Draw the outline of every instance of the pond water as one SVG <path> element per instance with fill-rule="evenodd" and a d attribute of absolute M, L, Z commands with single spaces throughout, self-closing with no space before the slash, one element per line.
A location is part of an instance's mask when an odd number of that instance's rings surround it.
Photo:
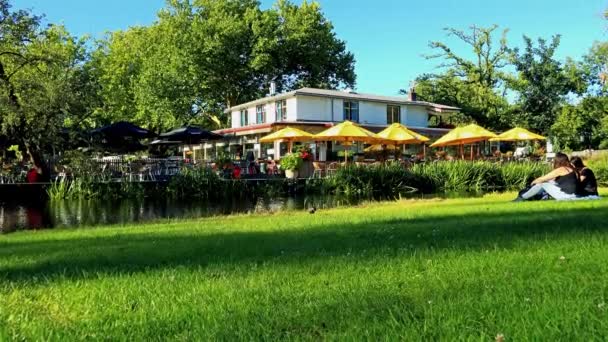
<path fill-rule="evenodd" d="M 95 200 L 79 200 L 41 201 L 17 203 L 0 203 L 0 233 L 10 233 L 18 230 L 33 229 L 70 228 L 116 225 L 125 225 L 133 223 L 175 219 L 190 219 L 222 215 L 245 213 L 270 213 L 293 210 L 305 210 L 313 207 L 321 209 L 355 205 L 372 200 L 392 200 L 387 198 L 349 198 L 337 196 L 296 196 L 290 197 L 247 199 L 228 202 L 188 201 L 149 199 L 109 201 Z M 409 195 L 408 197 L 419 198 L 452 197 L 472 197 L 480 194 L 460 194 Z"/>

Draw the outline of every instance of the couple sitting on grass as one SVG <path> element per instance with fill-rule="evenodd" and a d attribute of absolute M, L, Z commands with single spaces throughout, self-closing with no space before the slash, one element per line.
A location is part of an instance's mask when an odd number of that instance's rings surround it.
<path fill-rule="evenodd" d="M 547 174 L 534 180 L 531 186 L 521 191 L 515 201 L 535 200 L 552 198 L 558 200 L 591 199 L 599 198 L 597 187 L 597 182 L 593 171 L 585 166 L 581 158 L 573 157 L 570 161 L 568 156 L 562 153 L 557 153 L 554 159 L 553 170 Z"/>

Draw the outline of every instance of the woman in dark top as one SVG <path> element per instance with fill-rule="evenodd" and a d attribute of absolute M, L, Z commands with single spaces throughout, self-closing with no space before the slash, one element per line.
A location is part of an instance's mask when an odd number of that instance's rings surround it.
<path fill-rule="evenodd" d="M 579 183 L 578 174 L 570 162 L 568 156 L 562 153 L 557 153 L 554 159 L 553 170 L 547 174 L 534 180 L 531 187 L 526 191 L 522 192 L 515 201 L 520 201 L 532 199 L 541 194 L 547 194 L 551 197 L 557 200 L 575 199 Z"/>
<path fill-rule="evenodd" d="M 582 197 L 593 196 L 599 196 L 597 188 L 597 181 L 595 176 L 592 170 L 586 167 L 580 157 L 573 157 L 571 160 L 572 165 L 575 167 L 579 175 L 579 186 L 577 190 L 577 195 Z"/>

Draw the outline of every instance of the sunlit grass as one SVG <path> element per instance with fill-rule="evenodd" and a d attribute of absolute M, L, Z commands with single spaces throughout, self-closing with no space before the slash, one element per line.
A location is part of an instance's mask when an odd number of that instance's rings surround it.
<path fill-rule="evenodd" d="M 370 203 L 354 208 L 322 210 L 313 215 L 301 211 L 269 215 L 247 215 L 126 227 L 17 233 L 0 237 L 0 339 L 55 340 L 95 339 L 118 340 L 188 340 L 333 339 L 434 340 L 493 339 L 501 333 L 509 340 L 604 340 L 608 334 L 608 201 L 509 203 L 514 193 L 470 199 L 405 200 L 394 203 Z"/>

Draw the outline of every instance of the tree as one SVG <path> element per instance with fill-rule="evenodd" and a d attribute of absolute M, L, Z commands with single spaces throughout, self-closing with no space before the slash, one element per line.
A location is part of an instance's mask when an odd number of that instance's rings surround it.
<path fill-rule="evenodd" d="M 41 29 L 41 18 L 26 11 L 12 11 L 8 0 L 0 0 L 0 131 L 23 149 L 38 154 L 42 147 L 49 146 L 57 142 L 56 138 L 66 119 L 71 116 L 81 114 L 75 112 L 78 100 L 71 91 L 82 61 L 85 57 L 84 40 L 79 40 L 69 35 L 63 26 L 51 26 Z"/>
<path fill-rule="evenodd" d="M 445 29 L 450 37 L 455 37 L 471 49 L 474 56 L 471 60 L 457 54 L 445 43 L 436 41 L 430 43 L 430 47 L 438 52 L 427 57 L 427 59 L 440 59 L 444 61 L 438 66 L 444 70 L 440 75 L 424 75 L 416 80 L 416 90 L 422 99 L 456 106 L 462 108 L 465 115 L 482 125 L 495 129 L 499 129 L 505 126 L 505 119 L 501 116 L 508 104 L 504 97 L 506 73 L 502 71 L 508 62 L 508 50 L 506 36 L 508 31 L 504 30 L 496 48 L 494 35 L 499 26 L 495 25 L 488 28 L 473 26 L 467 31 L 450 28 Z"/>
<path fill-rule="evenodd" d="M 151 27 L 136 27 L 112 33 L 100 43 L 90 63 L 96 73 L 101 85 L 99 92 L 104 106 L 95 111 L 100 125 L 123 120 L 130 121 L 157 132 L 192 123 L 210 125 L 205 120 L 200 81 L 200 77 L 197 73 L 191 35 L 192 11 L 189 3 L 173 1 L 174 6 L 163 10 L 159 13 L 159 20 Z"/>
<path fill-rule="evenodd" d="M 196 123 L 215 126 L 218 118 L 225 120 L 224 109 L 265 95 L 271 81 L 275 81 L 279 90 L 288 90 L 305 86 L 327 88 L 355 85 L 354 56 L 346 50 L 345 43 L 336 38 L 332 24 L 325 19 L 318 4 L 304 2 L 300 7 L 281 0 L 271 9 L 261 11 L 259 2 L 254 0 L 233 0 L 229 1 L 211 0 L 172 0 L 167 2 L 167 7 L 159 12 L 158 19 L 153 25 L 114 32 L 101 42 L 90 63 L 99 80 L 103 105 L 96 112 L 100 122 L 128 120 L 157 131 L 188 123 Z"/>
<path fill-rule="evenodd" d="M 608 95 L 608 42 L 596 42 L 591 48 L 589 52 L 583 57 L 583 61 L 579 66 L 589 86 L 588 93 L 592 95 L 604 96 Z"/>
<path fill-rule="evenodd" d="M 567 104 L 562 107 L 551 129 L 552 134 L 558 147 L 573 150 L 589 148 L 589 147 L 596 148 L 600 145 L 604 147 L 608 145 L 608 97 L 600 96 L 597 97 L 591 96 L 583 99 L 577 105 Z"/>
<path fill-rule="evenodd" d="M 417 78 L 415 84 L 415 89 L 418 100 L 458 107 L 461 108 L 460 115 L 450 117 L 450 123 L 467 123 L 475 121 L 470 114 L 475 115 L 479 110 L 475 104 L 473 98 L 477 98 L 473 92 L 470 84 L 448 71 L 441 75 L 424 74 Z M 403 89 L 402 94 L 407 93 Z"/>
<path fill-rule="evenodd" d="M 539 38 L 536 47 L 530 38 L 524 36 L 525 47 L 523 52 L 516 48 L 511 50 L 511 60 L 518 74 L 518 79 L 511 83 L 511 87 L 518 92 L 516 119 L 519 123 L 543 134 L 548 134 L 567 95 L 577 90 L 576 83 L 566 72 L 564 66 L 554 58 L 555 52 L 560 42 L 560 35 L 555 35 L 549 43 L 543 39 Z"/>
<path fill-rule="evenodd" d="M 264 95 L 271 81 L 275 81 L 279 90 L 289 90 L 305 86 L 334 89 L 342 86 L 355 87 L 354 56 L 346 50 L 345 43 L 336 37 L 331 23 L 324 17 L 318 4 L 305 1 L 299 7 L 286 0 L 279 0 L 272 9 L 261 11 L 257 0 L 220 1 L 216 0 L 200 0 L 195 2 L 195 12 L 193 26 L 193 41 L 197 42 L 196 48 L 197 64 L 204 93 L 229 107 Z"/>
<path fill-rule="evenodd" d="M 278 45 L 276 54 L 280 56 L 279 72 L 279 87 L 285 89 L 293 89 L 303 87 L 312 87 L 334 89 L 344 86 L 351 88 L 355 86 L 356 76 L 354 70 L 355 60 L 353 54 L 347 51 L 345 43 L 337 38 L 332 24 L 324 16 L 318 3 L 304 1 L 299 7 L 288 1 L 282 0 L 275 6 L 280 24 L 279 29 L 279 41 L 283 43 Z"/>

